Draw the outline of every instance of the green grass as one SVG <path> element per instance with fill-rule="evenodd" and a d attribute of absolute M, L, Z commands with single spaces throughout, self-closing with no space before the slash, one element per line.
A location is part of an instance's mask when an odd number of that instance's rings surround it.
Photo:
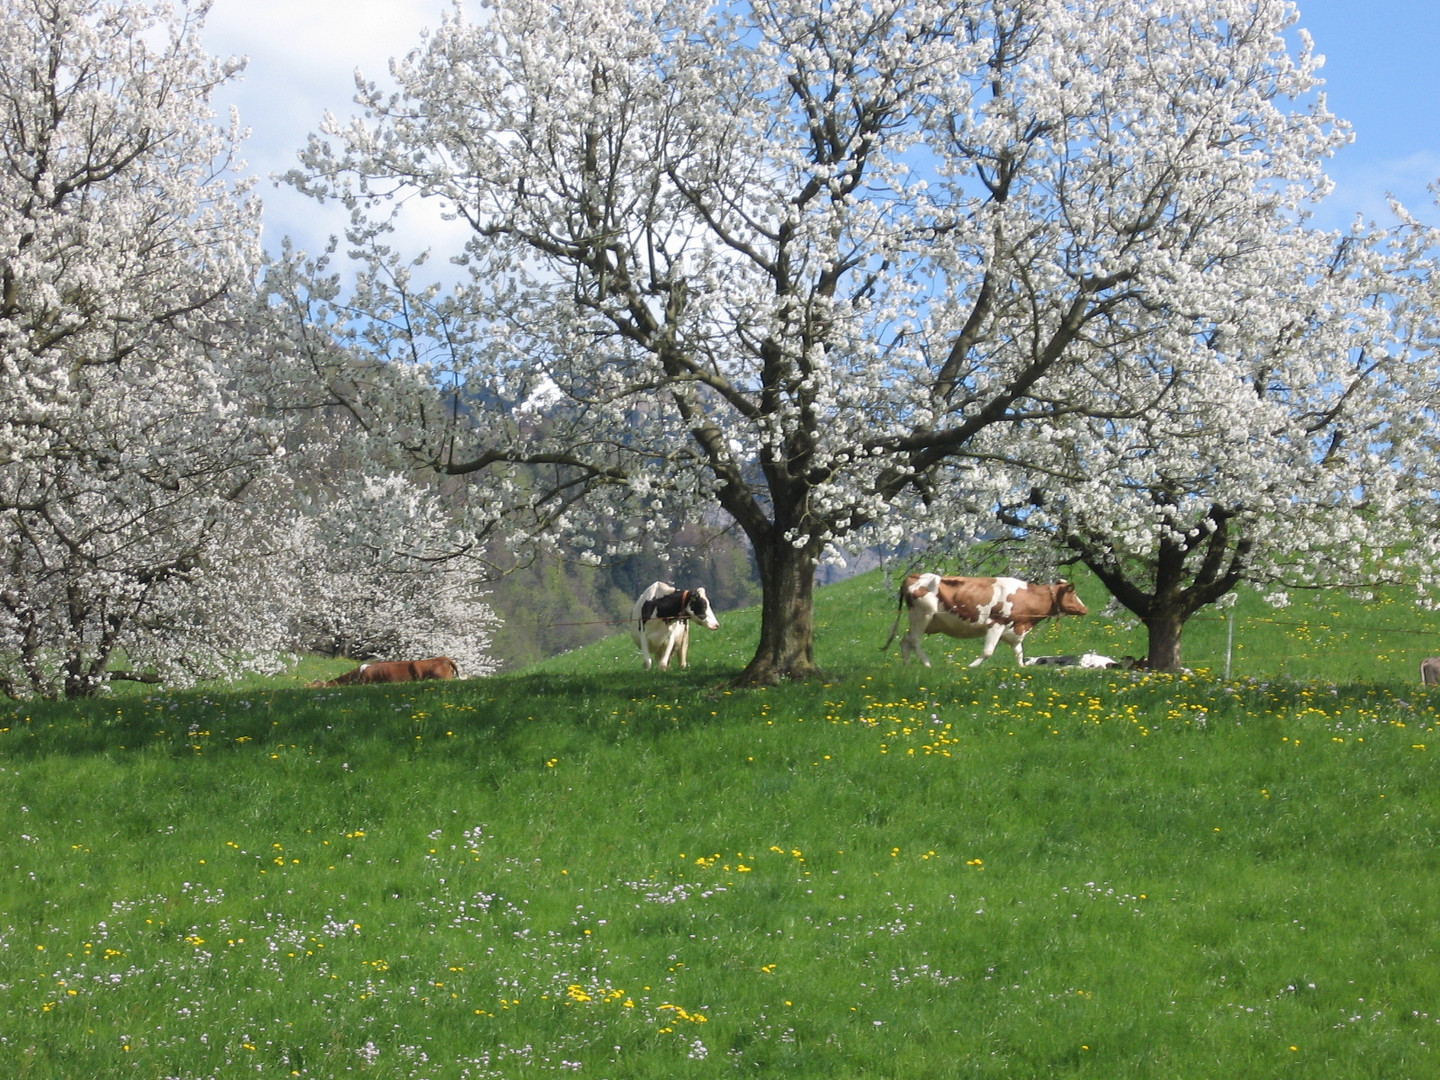
<path fill-rule="evenodd" d="M 1440 748 L 1440 699 L 1413 684 L 1428 622 L 1402 604 L 1325 602 L 1275 615 L 1242 606 L 1232 681 L 1205 673 L 1224 659 L 1224 623 L 1197 627 L 1186 647 L 1194 677 L 1016 669 L 1007 651 L 972 671 L 973 641 L 928 672 L 879 651 L 895 613 L 892 589 L 873 575 L 820 592 L 818 648 L 826 683 L 742 691 L 726 687 L 754 642 L 754 612 L 721 613 L 722 630 L 696 633 L 688 672 L 643 673 L 628 641 L 606 641 L 514 675 L 448 685 L 312 690 L 278 684 L 0 710 L 0 1061 L 4 1077 L 713 1077 L 1336 1077 L 1440 1076 L 1440 984 L 1433 902 L 1440 809 L 1432 757 Z M 1134 627 L 1100 617 L 1093 585 L 1081 591 L 1097 614 L 1037 630 L 1030 652 L 1144 651 Z M 344 664 L 312 664 L 297 681 Z"/>

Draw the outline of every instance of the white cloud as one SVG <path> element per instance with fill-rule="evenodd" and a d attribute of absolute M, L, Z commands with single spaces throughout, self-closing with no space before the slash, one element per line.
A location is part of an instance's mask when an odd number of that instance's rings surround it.
<path fill-rule="evenodd" d="M 352 114 L 356 69 L 369 81 L 388 84 L 390 58 L 403 56 L 421 44 L 423 31 L 437 27 L 453 6 L 445 0 L 215 0 L 206 24 L 205 47 L 214 55 L 249 57 L 245 75 L 215 98 L 216 111 L 222 115 L 231 106 L 238 108 L 242 125 L 251 130 L 244 149 L 250 172 L 262 178 L 260 193 L 266 205 L 266 243 L 273 251 L 287 234 L 308 250 L 320 251 L 327 236 L 342 231 L 345 217 L 337 208 L 323 208 L 268 179 L 295 166 L 297 154 L 309 135 L 318 131 L 326 110 L 341 116 Z"/>

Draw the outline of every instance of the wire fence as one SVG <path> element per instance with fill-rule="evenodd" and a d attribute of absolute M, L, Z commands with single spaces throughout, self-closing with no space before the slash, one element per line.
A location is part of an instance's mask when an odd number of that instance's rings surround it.
<path fill-rule="evenodd" d="M 1354 623 L 1321 618 L 1301 620 L 1239 615 L 1233 614 L 1191 617 L 1185 628 L 1224 626 L 1224 640 L 1216 640 L 1208 634 L 1195 641 L 1196 635 L 1187 634 L 1186 663 L 1218 669 L 1228 680 L 1235 671 L 1239 660 L 1246 667 L 1256 666 L 1282 669 L 1287 665 L 1319 658 L 1298 649 L 1306 645 L 1322 651 L 1346 644 L 1357 651 L 1363 646 L 1383 647 L 1388 640 L 1392 651 L 1404 654 L 1398 657 L 1385 655 L 1381 659 L 1397 664 L 1402 660 L 1418 660 L 1419 654 L 1433 652 L 1440 656 L 1440 630 L 1427 626 L 1402 627 Z M 1286 636 L 1260 631 L 1273 629 Z"/>

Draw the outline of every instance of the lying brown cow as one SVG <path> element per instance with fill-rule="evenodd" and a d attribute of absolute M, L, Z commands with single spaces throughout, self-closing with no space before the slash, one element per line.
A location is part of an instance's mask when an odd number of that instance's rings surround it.
<path fill-rule="evenodd" d="M 1432 657 L 1421 660 L 1420 668 L 1423 685 L 1435 685 L 1440 684 L 1440 657 Z"/>
<path fill-rule="evenodd" d="M 928 573 L 910 575 L 900 590 L 900 608 L 909 608 L 909 630 L 901 642 L 902 659 L 907 660 L 913 651 L 927 668 L 931 662 L 920 645 L 925 634 L 940 633 L 959 638 L 984 637 L 983 654 L 969 665 L 975 667 L 990 657 L 1001 640 L 1013 646 L 1018 666 L 1026 666 L 1022 643 L 1027 633 L 1037 624 L 1051 616 L 1088 614 L 1071 583 L 1062 580 L 1053 584 L 1037 584 L 1010 577 L 962 577 Z M 894 640 L 900 621 L 898 616 L 885 649 Z"/>
<path fill-rule="evenodd" d="M 432 679 L 446 680 L 458 678 L 458 667 L 451 658 L 442 656 L 418 661 L 395 661 L 366 663 L 331 680 L 314 684 L 320 686 L 361 685 L 408 682 Z"/>

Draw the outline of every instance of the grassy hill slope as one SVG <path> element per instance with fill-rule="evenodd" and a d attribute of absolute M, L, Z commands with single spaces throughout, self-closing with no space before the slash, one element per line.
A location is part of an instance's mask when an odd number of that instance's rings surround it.
<path fill-rule="evenodd" d="M 1426 1077 L 1440 1074 L 1439 935 L 1432 913 L 1440 809 L 1432 757 L 1440 748 L 1440 699 L 1414 685 L 1414 662 L 1426 649 L 1404 604 L 1313 607 L 1303 631 L 1241 608 L 1235 679 L 1015 669 L 1008 653 L 970 671 L 975 643 L 955 643 L 955 663 L 927 671 L 879 651 L 894 617 L 894 592 L 877 576 L 822 591 L 818 645 L 825 683 L 736 691 L 725 680 L 749 658 L 755 613 L 722 611 L 720 632 L 696 631 L 689 671 L 643 673 L 627 639 L 605 641 L 510 676 L 451 684 L 319 690 L 276 685 L 0 708 L 0 810 L 11 825 L 0 872 L 0 1066 L 8 1076 L 626 1077 L 796 1076 L 801 1077 Z M 1135 629 L 1094 614 L 1037 630 L 1030 652 L 1137 652 Z M 1223 659 L 1225 624 L 1195 629 L 1186 657 L 1199 668 Z"/>
<path fill-rule="evenodd" d="M 1188 622 L 1183 646 L 1186 666 L 1217 676 L 1223 675 L 1229 650 L 1231 678 L 1281 678 L 1323 682 L 1412 682 L 1418 679 L 1419 660 L 1440 653 L 1440 613 L 1422 610 L 1404 590 L 1388 590 L 1363 600 L 1335 590 L 1293 593 L 1289 607 L 1275 609 L 1251 590 L 1238 593 L 1233 629 L 1221 612 L 1211 609 Z M 897 614 L 898 595 L 894 577 L 874 571 L 819 590 L 816 608 L 816 659 L 823 669 L 847 674 L 900 664 L 898 643 L 881 652 Z M 1097 652 L 1113 656 L 1143 656 L 1148 649 L 1144 628 L 1124 609 L 1111 610 L 1109 594 L 1083 568 L 1072 575 L 1091 614 L 1082 618 L 1068 617 L 1040 624 L 1027 639 L 1027 655 Z M 720 678 L 743 667 L 753 652 L 759 625 L 758 608 L 727 613 L 719 600 L 722 629 L 713 634 L 698 629 L 692 634 L 691 662 Z M 619 669 L 637 662 L 638 653 L 626 634 L 622 633 L 534 666 L 531 671 L 559 673 Z M 939 669 L 944 654 L 962 668 L 979 655 L 979 643 L 931 636 L 925 648 Z M 1013 650 L 1003 644 L 989 663 L 1013 668 Z"/>

